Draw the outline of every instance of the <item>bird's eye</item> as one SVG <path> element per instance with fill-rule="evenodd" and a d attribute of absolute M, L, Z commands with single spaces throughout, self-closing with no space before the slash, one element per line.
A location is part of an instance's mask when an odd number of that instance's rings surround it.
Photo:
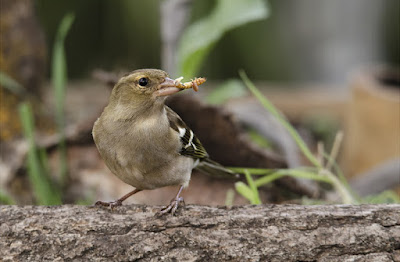
<path fill-rule="evenodd" d="M 140 86 L 146 86 L 148 83 L 148 79 L 144 77 L 142 78 L 140 78 L 138 83 L 139 83 Z"/>

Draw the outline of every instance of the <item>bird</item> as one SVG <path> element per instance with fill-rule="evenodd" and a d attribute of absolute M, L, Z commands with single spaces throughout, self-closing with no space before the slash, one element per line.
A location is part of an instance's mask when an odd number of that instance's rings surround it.
<path fill-rule="evenodd" d="M 95 144 L 103 160 L 112 173 L 124 182 L 136 188 L 115 201 L 109 202 L 98 201 L 94 204 L 114 208 L 121 205 L 124 200 L 143 190 L 151 190 L 163 187 L 176 185 L 180 186 L 178 192 L 168 205 L 160 210 L 161 215 L 168 213 L 174 215 L 179 206 L 185 200 L 181 196 L 182 190 L 188 186 L 191 176 L 192 170 L 196 169 L 212 175 L 221 176 L 235 176 L 235 173 L 216 162 L 210 159 L 209 155 L 195 134 L 185 123 L 176 112 L 164 104 L 165 98 L 183 90 L 179 81 L 171 79 L 165 71 L 157 69 L 138 69 L 127 74 L 120 78 L 113 88 L 108 104 L 94 124 L 92 133 Z"/>

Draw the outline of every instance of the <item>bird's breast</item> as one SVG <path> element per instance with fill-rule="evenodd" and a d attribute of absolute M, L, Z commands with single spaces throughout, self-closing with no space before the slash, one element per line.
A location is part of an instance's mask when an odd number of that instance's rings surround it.
<path fill-rule="evenodd" d="M 95 141 L 99 151 L 106 164 L 113 173 L 123 181 L 137 188 L 146 189 L 150 189 L 173 184 L 184 184 L 189 179 L 193 163 L 192 159 L 179 156 L 180 144 L 179 136 L 173 132 L 169 125 L 167 118 L 148 118 L 142 121 L 117 121 L 105 123 L 100 120 L 96 122 L 93 132 Z M 183 165 L 177 169 L 175 165 Z M 183 163 L 176 163 L 177 159 Z"/>

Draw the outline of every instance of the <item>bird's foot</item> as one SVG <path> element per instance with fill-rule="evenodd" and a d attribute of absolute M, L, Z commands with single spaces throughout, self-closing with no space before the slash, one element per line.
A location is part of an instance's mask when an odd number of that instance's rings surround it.
<path fill-rule="evenodd" d="M 118 206 L 122 206 L 122 202 L 121 200 L 117 200 L 115 201 L 109 202 L 97 201 L 95 204 L 95 206 L 100 206 L 109 207 L 113 210 L 114 208 Z"/>
<path fill-rule="evenodd" d="M 184 206 L 185 204 L 183 197 L 178 197 L 173 199 L 172 199 L 169 205 L 161 209 L 157 214 L 161 216 L 165 214 L 170 213 L 173 215 L 174 215 L 180 204 L 181 203 L 183 203 Z"/>

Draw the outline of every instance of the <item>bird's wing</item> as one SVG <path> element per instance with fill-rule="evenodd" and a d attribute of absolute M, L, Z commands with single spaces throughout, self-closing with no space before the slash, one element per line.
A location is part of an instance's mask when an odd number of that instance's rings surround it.
<path fill-rule="evenodd" d="M 177 113 L 176 113 L 171 109 L 165 105 L 166 109 L 167 115 L 170 125 L 170 127 L 178 133 L 181 139 L 182 143 L 182 147 L 179 154 L 201 160 L 209 157 L 209 156 L 205 149 L 199 140 L 195 135 L 191 129 L 187 126 Z"/>
<path fill-rule="evenodd" d="M 215 177 L 224 177 L 237 178 L 238 175 L 216 162 L 211 160 L 207 152 L 193 132 L 173 110 L 166 106 L 165 105 L 170 125 L 170 127 L 178 133 L 181 139 L 182 143 L 182 147 L 179 154 L 190 157 L 200 160 L 200 161 L 196 167 L 199 170 Z"/>

